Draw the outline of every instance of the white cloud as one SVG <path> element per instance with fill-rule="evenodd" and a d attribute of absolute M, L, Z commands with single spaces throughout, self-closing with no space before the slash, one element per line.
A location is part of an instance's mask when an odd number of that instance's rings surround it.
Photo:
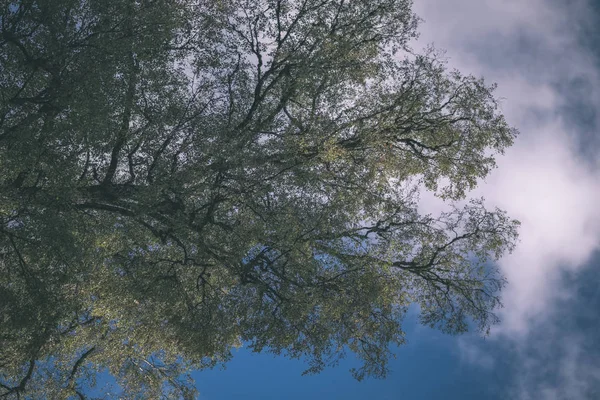
<path fill-rule="evenodd" d="M 590 97 L 587 101 L 600 105 L 599 91 L 592 79 L 600 77 L 590 58 L 578 45 L 576 31 L 568 29 L 580 23 L 564 17 L 585 19 L 583 2 L 571 2 L 569 12 L 544 0 L 517 1 L 485 0 L 457 0 L 453 1 L 423 0 L 415 3 L 415 10 L 425 21 L 420 28 L 419 46 L 434 42 L 436 46 L 447 50 L 450 66 L 499 83 L 497 94 L 502 100 L 502 109 L 509 122 L 521 131 L 521 135 L 506 155 L 498 160 L 499 166 L 472 195 L 485 197 L 490 205 L 498 205 L 522 222 L 521 241 L 514 253 L 501 261 L 501 267 L 510 282 L 503 295 L 505 306 L 501 331 L 513 334 L 527 334 L 532 317 L 551 312 L 550 304 L 557 295 L 563 295 L 559 277 L 562 271 L 580 269 L 600 243 L 600 207 L 596 206 L 600 193 L 600 174 L 594 166 L 588 165 L 578 153 L 578 126 L 569 126 L 564 111 L 564 98 L 555 85 L 562 79 L 582 79 L 590 83 Z"/>
<path fill-rule="evenodd" d="M 479 190 L 490 202 L 509 211 L 510 215 L 522 221 L 520 242 L 515 252 L 501 260 L 501 267 L 511 284 L 503 294 L 505 306 L 501 329 L 509 333 L 527 333 L 532 316 L 551 312 L 550 305 L 557 296 L 565 296 L 560 280 L 560 272 L 576 270 L 585 266 L 589 258 L 598 247 L 600 235 L 600 210 L 597 206 L 600 192 L 600 180 L 596 171 L 579 159 L 568 130 L 559 119 L 553 119 L 527 129 L 517 144 L 506 156 L 499 160 L 499 167 Z"/>
<path fill-rule="evenodd" d="M 599 119 L 586 122 L 587 126 L 577 123 L 578 108 L 600 109 L 600 74 L 590 53 L 578 42 L 581 30 L 593 23 L 593 15 L 586 0 L 575 0 L 562 5 L 554 0 L 417 0 L 414 5 L 415 12 L 425 20 L 420 27 L 421 37 L 415 47 L 423 47 L 429 43 L 446 50 L 450 66 L 499 84 L 497 95 L 502 98 L 502 110 L 510 124 L 522 131 L 515 144 L 498 162 L 498 167 L 472 195 L 485 197 L 490 206 L 497 205 L 522 222 L 520 242 L 514 253 L 502 259 L 499 265 L 510 282 L 503 294 L 502 324 L 492 333 L 500 346 L 506 346 L 516 352 L 518 374 L 510 397 L 522 400 L 535 399 L 572 399 L 586 398 L 600 379 L 600 363 L 590 360 L 585 351 L 591 340 L 572 331 L 566 332 L 564 325 L 565 306 L 574 296 L 573 287 L 566 284 L 564 274 L 581 272 L 600 245 L 600 169 L 597 162 L 586 160 L 581 150 L 591 144 L 583 142 L 586 132 L 600 127 Z M 484 349 L 459 339 L 457 345 L 462 358 L 479 366 L 494 364 Z M 439 207 L 429 195 L 424 195 L 422 208 Z M 570 86 L 573 81 L 583 83 L 583 89 Z"/>

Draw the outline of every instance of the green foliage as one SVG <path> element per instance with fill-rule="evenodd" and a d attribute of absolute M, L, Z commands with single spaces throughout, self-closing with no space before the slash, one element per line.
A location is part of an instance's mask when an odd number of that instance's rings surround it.
<path fill-rule="evenodd" d="M 308 359 L 310 374 L 337 363 L 347 350 L 356 353 L 365 363 L 353 372 L 357 378 L 385 376 L 390 344 L 403 344 L 402 319 L 410 303 L 419 303 L 422 322 L 453 334 L 465 331 L 471 319 L 484 333 L 494 321 L 503 279 L 490 263 L 514 246 L 517 223 L 499 210 L 487 211 L 480 200 L 437 216 L 418 214 L 418 188 L 423 184 L 451 203 L 458 200 L 494 167 L 494 155 L 511 145 L 516 132 L 505 124 L 492 94 L 494 86 L 445 68 L 434 49 L 416 55 L 407 45 L 416 35 L 416 21 L 409 0 L 264 0 L 260 1 L 122 0 L 2 1 L 0 13 L 0 385 L 0 396 L 10 398 L 83 398 L 98 371 L 109 370 L 127 398 L 194 398 L 196 394 L 187 372 L 227 362 L 231 349 L 245 343 L 253 349 Z"/>

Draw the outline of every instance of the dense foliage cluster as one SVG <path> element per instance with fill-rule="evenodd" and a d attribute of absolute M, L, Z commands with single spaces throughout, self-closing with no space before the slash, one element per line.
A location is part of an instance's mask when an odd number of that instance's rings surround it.
<path fill-rule="evenodd" d="M 418 213 L 418 188 L 424 185 L 452 204 L 458 200 L 494 167 L 494 155 L 511 144 L 516 132 L 505 124 L 489 86 L 479 79 L 446 70 L 432 49 L 418 55 L 407 46 L 415 36 L 417 21 L 409 0 L 104 0 L 0 1 L 0 398 L 84 398 L 98 371 L 109 371 L 119 383 L 124 398 L 194 398 L 195 390 L 186 373 L 227 361 L 231 348 L 240 345 L 306 359 L 311 373 L 334 364 L 350 350 L 365 362 L 353 372 L 357 377 L 385 375 L 390 345 L 403 343 L 402 318 L 410 304 L 418 303 L 422 322 L 451 333 L 465 332 L 471 320 L 484 332 L 494 321 L 503 279 L 489 262 L 514 246 L 517 223 L 498 210 L 486 211 L 482 201 L 473 201 L 436 216 Z"/>

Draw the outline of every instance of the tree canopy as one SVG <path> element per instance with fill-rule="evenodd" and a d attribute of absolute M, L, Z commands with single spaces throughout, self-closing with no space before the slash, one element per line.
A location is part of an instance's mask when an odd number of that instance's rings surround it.
<path fill-rule="evenodd" d="M 194 398 L 196 391 L 187 373 L 228 361 L 236 345 L 307 360 L 309 374 L 334 364 L 350 350 L 364 362 L 352 372 L 357 378 L 385 376 L 391 345 L 403 343 L 402 319 L 411 304 L 418 304 L 422 323 L 450 333 L 462 333 L 473 325 L 485 333 L 497 319 L 495 314 L 504 280 L 492 262 L 515 245 L 517 223 L 500 210 L 487 210 L 482 200 L 460 201 L 494 166 L 494 157 L 512 143 L 516 131 L 506 124 L 493 94 L 494 86 L 447 68 L 433 48 L 416 53 L 409 45 L 416 36 L 418 18 L 412 13 L 410 0 L 101 0 L 3 0 L 0 15 L 0 398 L 84 398 L 97 373 L 106 370 L 118 381 L 124 398 Z M 419 190 L 425 186 L 453 206 L 449 211 L 434 216 L 419 214 Z"/>

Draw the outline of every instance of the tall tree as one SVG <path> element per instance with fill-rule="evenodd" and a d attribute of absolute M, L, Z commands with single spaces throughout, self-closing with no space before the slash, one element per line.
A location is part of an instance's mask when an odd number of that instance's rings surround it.
<path fill-rule="evenodd" d="M 4 0 L 0 19 L 0 398 L 84 398 L 98 371 L 110 371 L 126 396 L 193 398 L 196 392 L 187 372 L 228 361 L 232 347 L 244 344 L 255 351 L 268 351 L 308 359 L 310 374 L 334 364 L 350 350 L 364 360 L 354 376 L 385 376 L 390 344 L 404 342 L 401 321 L 410 303 L 419 304 L 422 322 L 450 333 L 465 332 L 472 321 L 484 333 L 495 321 L 503 279 L 491 262 L 513 247 L 517 223 L 499 210 L 487 211 L 480 199 L 436 216 L 418 214 L 418 188 L 425 186 L 453 205 L 494 167 L 494 156 L 511 144 L 516 133 L 499 114 L 492 87 L 480 79 L 447 70 L 433 49 L 418 55 L 408 47 L 418 25 L 409 0 L 134 0 Z"/>

